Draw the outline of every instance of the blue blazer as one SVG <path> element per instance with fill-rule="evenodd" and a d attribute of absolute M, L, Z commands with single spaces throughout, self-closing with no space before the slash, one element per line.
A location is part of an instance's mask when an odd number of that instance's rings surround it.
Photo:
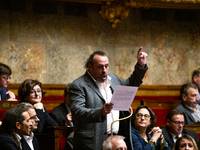
<path fill-rule="evenodd" d="M 7 101 L 6 92 L 8 91 L 7 88 L 1 88 L 0 91 L 1 97 L 1 101 Z"/>
<path fill-rule="evenodd" d="M 142 138 L 137 130 L 133 127 L 131 127 L 132 139 L 133 146 L 134 150 L 153 150 L 152 146 L 148 143 Z M 152 136 L 148 134 L 151 130 L 149 127 L 146 132 L 148 139 L 150 140 Z M 160 150 L 160 147 L 159 140 L 157 140 L 157 143 L 155 147 L 155 150 Z M 168 147 L 164 147 L 164 149 L 162 150 L 170 150 L 170 148 Z"/>

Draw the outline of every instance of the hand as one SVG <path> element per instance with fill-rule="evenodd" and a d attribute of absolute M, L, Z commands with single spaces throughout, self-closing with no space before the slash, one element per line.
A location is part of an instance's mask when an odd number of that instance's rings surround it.
<path fill-rule="evenodd" d="M 102 109 L 102 115 L 105 116 L 110 113 L 113 107 L 113 104 L 111 103 L 105 103 L 102 108 L 101 111 Z"/>
<path fill-rule="evenodd" d="M 138 51 L 137 57 L 138 63 L 140 66 L 140 67 L 144 68 L 146 64 L 146 56 L 147 58 L 148 54 L 144 52 L 141 52 L 142 48 L 141 46 L 140 49 Z"/>
<path fill-rule="evenodd" d="M 154 127 L 149 133 L 150 135 L 157 131 L 161 132 L 162 134 L 162 129 L 161 131 L 160 127 Z"/>
<path fill-rule="evenodd" d="M 156 142 L 157 140 L 162 138 L 163 136 L 162 135 L 162 131 L 159 127 L 155 127 L 148 133 L 152 135 L 152 139 Z"/>
<path fill-rule="evenodd" d="M 13 92 L 9 91 L 7 92 L 6 93 L 7 101 L 17 101 L 16 97 L 15 99 L 15 94 Z"/>
<path fill-rule="evenodd" d="M 35 109 L 42 109 L 44 113 L 44 111 L 45 111 L 42 103 L 40 102 L 41 103 L 36 103 L 33 105 Z"/>
<path fill-rule="evenodd" d="M 2 125 L 2 121 L 0 121 L 0 127 Z"/>
<path fill-rule="evenodd" d="M 71 126 L 72 120 L 72 116 L 71 112 L 67 114 L 66 117 L 67 118 L 66 123 L 68 126 Z"/>

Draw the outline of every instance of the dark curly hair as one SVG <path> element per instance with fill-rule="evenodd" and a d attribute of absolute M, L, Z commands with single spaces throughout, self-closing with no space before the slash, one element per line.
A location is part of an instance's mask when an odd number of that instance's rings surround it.
<path fill-rule="evenodd" d="M 137 107 L 133 113 L 132 118 L 131 116 L 131 121 L 133 128 L 135 126 L 134 122 L 136 117 L 136 115 L 140 109 L 144 108 L 148 110 L 150 114 L 151 118 L 150 117 L 151 122 L 150 127 L 153 127 L 155 124 L 157 120 L 156 121 L 156 117 L 154 113 L 149 107 L 142 105 L 138 107 L 138 109 Z"/>
<path fill-rule="evenodd" d="M 88 68 L 89 63 L 90 64 L 93 65 L 93 59 L 95 55 L 106 56 L 108 57 L 104 52 L 100 51 L 95 51 L 95 52 L 90 55 L 90 56 L 87 60 L 84 66 L 87 70 Z"/>
<path fill-rule="evenodd" d="M 42 83 L 37 80 L 29 79 L 28 79 L 24 81 L 20 86 L 18 90 L 18 95 L 19 99 L 23 102 L 26 102 L 25 99 L 28 95 L 30 95 L 31 90 L 32 90 L 35 85 L 39 85 L 41 88 L 42 90 Z"/>

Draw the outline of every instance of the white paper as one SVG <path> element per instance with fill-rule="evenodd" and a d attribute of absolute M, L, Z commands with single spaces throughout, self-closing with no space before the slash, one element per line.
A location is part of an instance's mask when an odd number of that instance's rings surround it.
<path fill-rule="evenodd" d="M 114 92 L 111 99 L 111 103 L 115 104 L 113 105 L 113 109 L 111 110 L 117 110 L 128 111 L 133 101 L 135 96 L 138 89 L 138 87 L 129 86 L 125 86 L 117 85 L 114 90 Z"/>

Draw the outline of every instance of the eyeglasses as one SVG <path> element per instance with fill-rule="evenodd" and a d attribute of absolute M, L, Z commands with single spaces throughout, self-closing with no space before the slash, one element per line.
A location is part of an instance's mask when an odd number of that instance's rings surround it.
<path fill-rule="evenodd" d="M 136 114 L 137 119 L 138 118 L 142 118 L 144 116 L 145 119 L 149 119 L 151 116 L 147 114 L 144 114 L 144 115 L 140 113 Z"/>
<path fill-rule="evenodd" d="M 176 124 L 177 126 L 181 124 L 182 125 L 184 125 L 184 122 L 182 122 L 170 120 L 172 122 Z"/>
<path fill-rule="evenodd" d="M 38 93 L 36 94 L 41 94 L 42 90 L 43 89 L 38 89 L 36 90 L 32 90 L 31 89 L 30 94 L 33 94 L 31 95 Z"/>
<path fill-rule="evenodd" d="M 37 115 L 35 115 L 31 117 L 29 118 L 35 120 L 38 118 Z"/>
<path fill-rule="evenodd" d="M 12 79 L 10 78 L 12 77 L 2 77 L 3 79 L 7 81 Z"/>

